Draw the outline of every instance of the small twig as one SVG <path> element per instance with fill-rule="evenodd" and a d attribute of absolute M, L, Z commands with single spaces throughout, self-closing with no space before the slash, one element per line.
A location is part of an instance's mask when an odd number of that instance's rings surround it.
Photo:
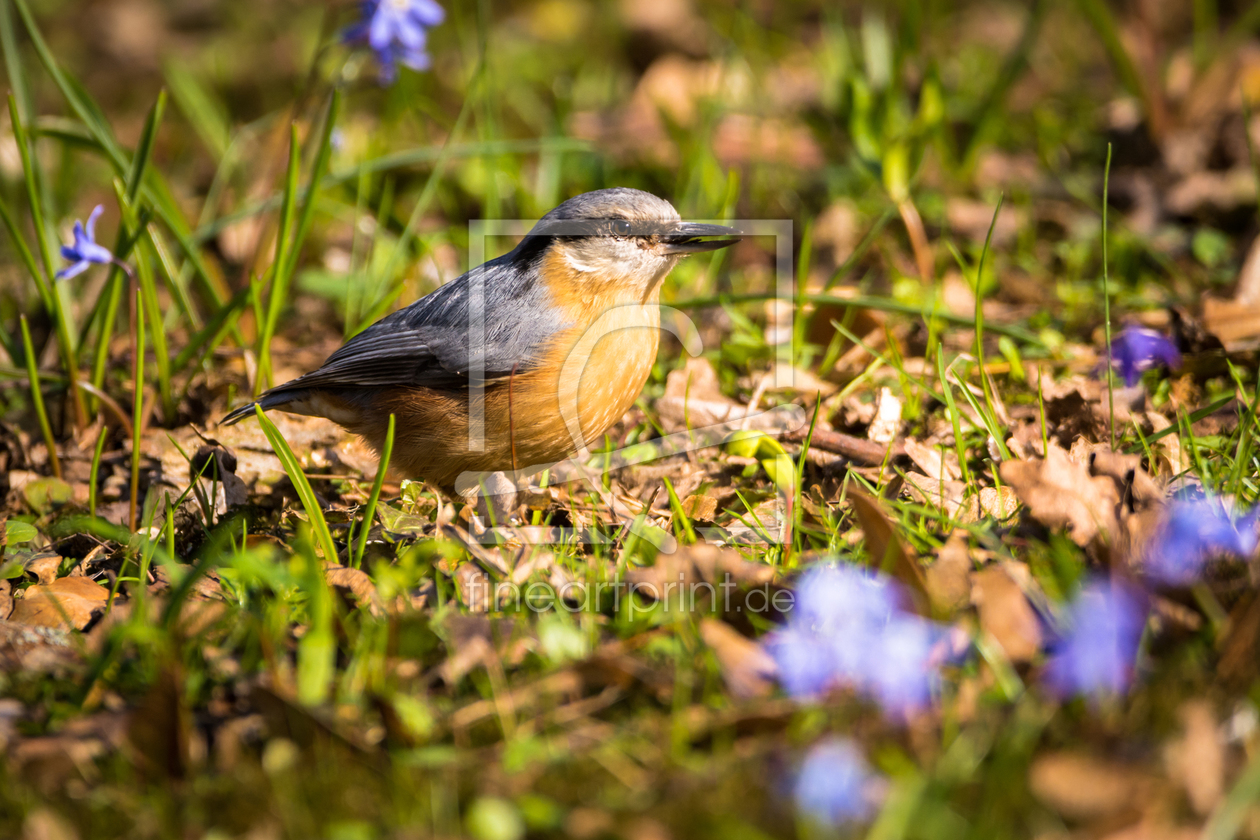
<path fill-rule="evenodd" d="M 887 445 L 839 432 L 815 428 L 810 447 L 846 457 L 855 462 L 869 466 L 877 466 L 883 464 L 887 458 L 897 459 L 907 456 L 904 445 L 900 440 Z M 781 439 L 785 442 L 799 443 L 804 441 L 809 430 L 803 429 L 786 432 Z"/>

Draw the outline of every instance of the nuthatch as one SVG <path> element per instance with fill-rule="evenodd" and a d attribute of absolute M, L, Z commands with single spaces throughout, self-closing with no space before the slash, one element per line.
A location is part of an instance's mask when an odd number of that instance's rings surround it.
<path fill-rule="evenodd" d="M 642 191 L 616 187 L 577 195 L 546 214 L 514 250 L 469 272 L 364 330 L 331 355 L 320 369 L 268 390 L 255 401 L 230 413 L 222 422 L 231 424 L 254 412 L 254 406 L 325 417 L 358 435 L 379 452 L 384 446 L 390 413 L 397 419 L 391 466 L 408 477 L 427 480 L 446 490 L 469 487 L 467 475 L 540 470 L 597 441 L 637 399 L 655 361 L 659 343 L 661 282 L 683 256 L 733 245 L 740 232 L 726 226 L 683 222 L 671 203 Z"/>

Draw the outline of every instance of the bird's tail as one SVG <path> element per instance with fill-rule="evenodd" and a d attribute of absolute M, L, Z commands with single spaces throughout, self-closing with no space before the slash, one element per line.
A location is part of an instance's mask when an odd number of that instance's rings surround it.
<path fill-rule="evenodd" d="M 255 406 L 260 406 L 265 411 L 275 408 L 279 408 L 301 397 L 303 391 L 285 390 L 277 391 L 273 390 L 264 393 L 256 400 L 250 402 L 232 411 L 221 420 L 219 425 L 232 425 L 247 417 L 255 416 Z"/>

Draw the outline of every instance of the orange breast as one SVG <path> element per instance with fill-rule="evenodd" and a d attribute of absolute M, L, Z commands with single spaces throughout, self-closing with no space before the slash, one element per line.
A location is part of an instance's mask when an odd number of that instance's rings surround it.
<path fill-rule="evenodd" d="M 655 300 L 589 308 L 588 324 L 558 333 L 539 366 L 487 388 L 481 396 L 421 389 L 391 389 L 376 396 L 371 412 L 357 411 L 352 421 L 337 420 L 379 450 L 384 441 L 389 413 L 397 417 L 393 469 L 450 488 L 461 474 L 517 469 L 535 471 L 567 458 L 585 446 L 598 443 L 605 431 L 622 417 L 638 397 L 654 363 L 659 345 L 659 307 Z"/>

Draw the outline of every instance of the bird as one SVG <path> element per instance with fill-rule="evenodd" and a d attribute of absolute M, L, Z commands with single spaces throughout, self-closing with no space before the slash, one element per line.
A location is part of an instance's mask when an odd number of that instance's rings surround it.
<path fill-rule="evenodd" d="M 390 468 L 406 477 L 426 481 L 448 492 L 465 494 L 485 475 L 531 475 L 568 458 L 598 440 L 637 400 L 658 356 L 661 283 L 684 256 L 728 247 L 741 239 L 741 231 L 728 226 L 683 221 L 671 203 L 648 192 L 618 186 L 575 195 L 544 215 L 509 253 L 484 263 L 361 331 L 328 357 L 320 368 L 272 388 L 220 421 L 231 425 L 261 409 L 328 418 L 382 452 L 391 413 L 396 418 Z"/>

